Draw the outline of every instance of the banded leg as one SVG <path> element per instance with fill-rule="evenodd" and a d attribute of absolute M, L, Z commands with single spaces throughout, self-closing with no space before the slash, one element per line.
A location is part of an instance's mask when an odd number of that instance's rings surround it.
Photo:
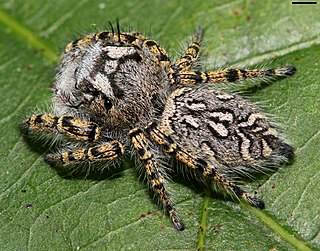
<path fill-rule="evenodd" d="M 148 50 L 153 54 L 155 55 L 162 65 L 168 66 L 170 61 L 167 53 L 156 41 L 147 39 L 144 35 L 135 32 L 127 33 L 117 32 L 116 34 L 113 30 L 110 34 L 110 32 L 104 32 L 98 33 L 95 37 L 96 40 L 108 40 L 113 42 L 114 43 L 120 43 L 124 45 L 143 47 Z"/>
<path fill-rule="evenodd" d="M 177 160 L 181 162 L 191 169 L 196 171 L 204 177 L 207 177 L 217 182 L 222 185 L 225 189 L 234 193 L 238 198 L 242 198 L 246 201 L 251 205 L 258 208 L 263 209 L 265 206 L 263 201 L 258 198 L 251 196 L 238 186 L 229 181 L 225 178 L 218 172 L 214 166 L 202 159 L 198 158 L 189 152 L 177 145 L 171 137 L 158 127 L 155 123 L 150 123 L 146 129 L 146 133 L 156 142 L 163 147 L 163 150 L 168 153 L 175 156 Z"/>
<path fill-rule="evenodd" d="M 84 48 L 89 46 L 99 41 L 102 42 L 107 45 L 108 44 L 113 44 L 132 45 L 140 45 L 146 38 L 142 35 L 138 33 L 123 33 L 118 30 L 114 31 L 113 27 L 111 32 L 105 31 L 100 32 L 96 34 L 92 34 L 82 38 L 80 38 L 71 42 L 66 46 L 65 51 L 67 53 L 77 48 Z"/>
<path fill-rule="evenodd" d="M 173 203 L 170 198 L 169 194 L 166 189 L 164 182 L 164 178 L 153 155 L 153 154 L 146 137 L 142 130 L 135 128 L 130 131 L 129 135 L 134 147 L 137 152 L 139 156 L 140 160 L 144 162 L 148 180 L 155 192 L 159 195 L 163 205 L 169 214 L 170 218 L 174 225 L 177 230 L 184 230 L 184 225 L 178 214 L 176 212 L 173 206 Z"/>
<path fill-rule="evenodd" d="M 40 132 L 47 132 L 51 133 L 58 132 L 73 139 L 83 141 L 98 141 L 101 137 L 101 130 L 99 126 L 92 122 L 89 122 L 76 118 L 72 116 L 64 115 L 60 117 L 50 114 L 35 114 L 31 116 L 31 117 L 24 121 L 22 126 L 27 129 Z"/>
<path fill-rule="evenodd" d="M 198 28 L 195 34 L 192 39 L 192 40 L 187 49 L 184 55 L 174 63 L 171 67 L 175 73 L 182 71 L 186 71 L 189 70 L 194 63 L 198 58 L 200 53 L 200 45 L 202 38 L 203 34 L 203 30 L 200 28 Z"/>
<path fill-rule="evenodd" d="M 263 70 L 259 70 L 235 69 L 230 69 L 218 71 L 208 72 L 189 71 L 185 71 L 178 73 L 175 77 L 175 81 L 179 83 L 191 84 L 206 83 L 216 83 L 231 82 L 235 82 L 240 81 L 246 79 L 263 78 L 267 77 L 269 78 L 276 77 L 280 77 L 291 76 L 295 74 L 296 70 L 293 66 L 288 66 L 288 67 Z"/>
<path fill-rule="evenodd" d="M 59 153 L 50 153 L 45 156 L 45 160 L 50 163 L 61 163 L 65 165 L 80 163 L 87 161 L 113 160 L 113 159 L 121 157 L 124 153 L 124 148 L 123 144 L 117 141 L 112 141 L 114 142 L 109 142 L 98 146 L 83 148 L 73 150 L 69 150 Z"/>
<path fill-rule="evenodd" d="M 117 44 L 127 46 L 134 46 L 143 47 L 148 50 L 157 57 L 161 64 L 165 66 L 169 66 L 170 61 L 167 52 L 161 47 L 160 47 L 158 43 L 153 40 L 150 40 L 141 34 L 134 32 L 128 33 L 120 32 L 117 27 L 116 31 L 112 28 L 112 32 L 104 31 L 96 34 L 92 34 L 69 43 L 65 48 L 65 52 L 67 53 L 77 48 L 84 48 L 94 44 L 99 41 L 105 44 Z"/>

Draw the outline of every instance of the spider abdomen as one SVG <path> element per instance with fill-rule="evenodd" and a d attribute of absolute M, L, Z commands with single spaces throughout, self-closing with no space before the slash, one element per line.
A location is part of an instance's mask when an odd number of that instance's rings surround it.
<path fill-rule="evenodd" d="M 265 115 L 254 105 L 246 100 L 235 94 L 226 93 L 208 86 L 200 87 L 187 87 L 179 89 L 172 93 L 165 108 L 161 122 L 161 126 L 170 132 L 171 137 L 175 140 L 183 147 L 191 152 L 196 153 L 199 158 L 205 159 L 213 163 L 230 168 L 235 167 L 255 167 L 260 165 L 275 166 L 280 162 L 288 159 L 292 153 L 292 149 L 278 133 L 276 129 Z"/>

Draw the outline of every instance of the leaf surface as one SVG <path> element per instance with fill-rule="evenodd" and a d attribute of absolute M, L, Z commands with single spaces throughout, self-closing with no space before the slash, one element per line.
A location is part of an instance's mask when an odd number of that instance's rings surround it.
<path fill-rule="evenodd" d="M 1 95 L 0 116 L 0 245 L 2 250 L 129 250 L 193 250 L 197 249 L 218 250 L 301 250 L 320 249 L 320 199 L 319 145 L 320 141 L 320 85 L 319 81 L 320 29 L 319 7 L 293 5 L 288 1 L 195 1 L 191 4 L 187 1 L 74 1 L 28 1 L 19 0 L 0 3 L 0 91 Z M 243 185 L 249 191 L 257 191 L 267 204 L 265 211 L 259 211 L 247 206 L 218 197 L 178 177 L 169 182 L 177 208 L 186 223 L 186 231 L 180 232 L 174 230 L 169 219 L 158 207 L 136 173 L 132 162 L 126 160 L 121 168 L 98 178 L 64 178 L 41 160 L 45 151 L 24 138 L 19 129 L 19 123 L 23 117 L 50 103 L 50 89 L 58 56 L 68 41 L 107 28 L 108 21 L 114 22 L 118 18 L 123 29 L 137 30 L 157 40 L 176 59 L 198 24 L 205 29 L 204 54 L 204 67 L 211 69 L 229 66 L 256 65 L 270 67 L 289 64 L 293 65 L 299 70 L 294 77 L 279 81 L 250 93 L 250 100 L 264 103 L 264 110 L 274 115 L 296 150 L 295 163 L 282 167 L 278 172 Z"/>

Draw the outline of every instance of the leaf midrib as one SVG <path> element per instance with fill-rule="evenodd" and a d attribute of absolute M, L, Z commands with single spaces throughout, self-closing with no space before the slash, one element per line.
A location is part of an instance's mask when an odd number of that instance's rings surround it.
<path fill-rule="evenodd" d="M 50 64 L 55 64 L 58 60 L 58 56 L 57 54 L 44 40 L 37 36 L 30 30 L 26 27 L 22 25 L 12 17 L 4 10 L 0 8 L 0 22 L 1 22 L 13 31 L 13 33 L 17 35 L 19 37 L 24 39 L 23 41 L 25 42 L 33 48 L 42 52 L 43 56 L 48 60 Z"/>

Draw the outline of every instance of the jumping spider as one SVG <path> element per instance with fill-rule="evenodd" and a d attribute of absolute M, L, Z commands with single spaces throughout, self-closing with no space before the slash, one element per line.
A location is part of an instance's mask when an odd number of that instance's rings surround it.
<path fill-rule="evenodd" d="M 68 44 L 61 59 L 53 89 L 53 114 L 35 114 L 23 121 L 23 126 L 28 130 L 44 133 L 55 133 L 64 136 L 63 148 L 60 152 L 46 154 L 45 159 L 51 163 L 70 165 L 88 162 L 109 161 L 122 157 L 126 151 L 135 153 L 139 162 L 143 164 L 149 185 L 159 197 L 177 230 L 184 230 L 184 225 L 177 213 L 168 193 L 165 179 L 166 171 L 158 162 L 156 156 L 161 156 L 161 151 L 168 156 L 173 156 L 187 168 L 205 179 L 214 181 L 237 197 L 260 209 L 264 209 L 264 201 L 247 193 L 231 181 L 232 174 L 261 170 L 265 167 L 274 166 L 290 159 L 293 154 L 293 149 L 277 132 L 275 127 L 264 114 L 254 105 L 235 94 L 226 93 L 213 86 L 217 83 L 236 82 L 246 79 L 292 76 L 295 72 L 295 68 L 291 66 L 265 70 L 229 69 L 209 72 L 195 71 L 192 66 L 198 59 L 200 52 L 200 44 L 203 32 L 199 27 L 183 56 L 172 64 L 166 51 L 155 42 L 138 33 L 121 32 L 118 26 L 116 32 L 112 27 L 110 32 L 105 31 L 81 38 Z"/>

